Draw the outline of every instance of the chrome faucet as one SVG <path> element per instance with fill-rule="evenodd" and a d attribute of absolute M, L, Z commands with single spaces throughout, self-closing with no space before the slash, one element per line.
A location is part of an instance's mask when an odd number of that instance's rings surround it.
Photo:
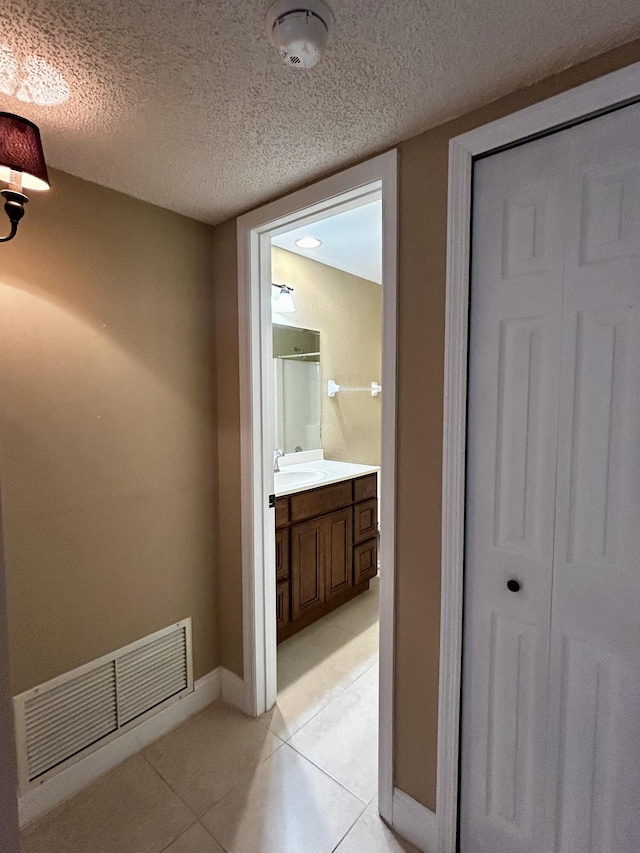
<path fill-rule="evenodd" d="M 274 473 L 280 472 L 279 462 L 279 458 L 284 457 L 284 452 L 279 449 L 274 449 L 274 460 L 273 469 Z"/>

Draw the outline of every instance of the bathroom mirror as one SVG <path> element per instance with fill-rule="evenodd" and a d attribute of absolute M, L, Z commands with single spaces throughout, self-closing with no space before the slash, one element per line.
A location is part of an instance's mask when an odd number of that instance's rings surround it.
<path fill-rule="evenodd" d="M 288 453 L 319 449 L 321 445 L 320 424 L 321 391 L 320 378 L 320 333 L 309 329 L 273 324 L 274 385 L 275 393 L 275 422 L 276 448 Z"/>

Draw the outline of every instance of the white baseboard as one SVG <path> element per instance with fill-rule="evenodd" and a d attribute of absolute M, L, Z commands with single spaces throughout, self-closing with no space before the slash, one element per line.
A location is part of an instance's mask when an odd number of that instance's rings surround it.
<path fill-rule="evenodd" d="M 28 792 L 18 799 L 20 826 L 25 825 L 71 797 L 106 773 L 221 697 L 225 671 L 220 667 L 195 682 L 193 691 L 102 747 L 44 782 L 38 787 Z"/>
<path fill-rule="evenodd" d="M 248 714 L 247 705 L 245 683 L 238 675 L 227 669 L 222 669 L 221 688 L 221 694 L 224 701 L 228 704 L 242 711 L 243 713 Z"/>
<path fill-rule="evenodd" d="M 393 830 L 426 853 L 439 853 L 439 845 L 438 822 L 435 812 L 431 811 L 398 788 L 394 788 L 393 797 Z"/>

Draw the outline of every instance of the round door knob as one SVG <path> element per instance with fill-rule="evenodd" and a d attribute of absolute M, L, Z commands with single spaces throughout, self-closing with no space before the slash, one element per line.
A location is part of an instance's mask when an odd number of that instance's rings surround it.
<path fill-rule="evenodd" d="M 507 588 L 512 592 L 519 592 L 521 587 L 520 582 L 514 579 L 510 579 L 507 583 Z"/>

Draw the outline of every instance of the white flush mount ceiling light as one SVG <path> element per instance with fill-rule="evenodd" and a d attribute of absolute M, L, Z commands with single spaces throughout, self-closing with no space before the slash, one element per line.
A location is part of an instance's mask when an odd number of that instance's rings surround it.
<path fill-rule="evenodd" d="M 278 51 L 284 63 L 292 67 L 302 69 L 310 69 L 319 63 L 331 38 L 335 24 L 333 13 L 323 0 L 303 0 L 296 4 L 294 0 L 276 0 L 267 13 L 266 22 L 268 36 L 271 42 Z"/>
<path fill-rule="evenodd" d="M 305 249 L 314 249 L 319 247 L 322 245 L 322 241 L 314 237 L 310 236 L 305 236 L 295 241 L 295 245 L 300 248 Z"/>
<path fill-rule="evenodd" d="M 22 61 L 16 57 L 12 50 L 6 45 L 0 45 L 0 92 L 15 98 L 25 103 L 33 103 L 40 106 L 54 106 L 66 102 L 70 96 L 70 89 L 62 74 L 40 56 L 30 54 Z"/>

